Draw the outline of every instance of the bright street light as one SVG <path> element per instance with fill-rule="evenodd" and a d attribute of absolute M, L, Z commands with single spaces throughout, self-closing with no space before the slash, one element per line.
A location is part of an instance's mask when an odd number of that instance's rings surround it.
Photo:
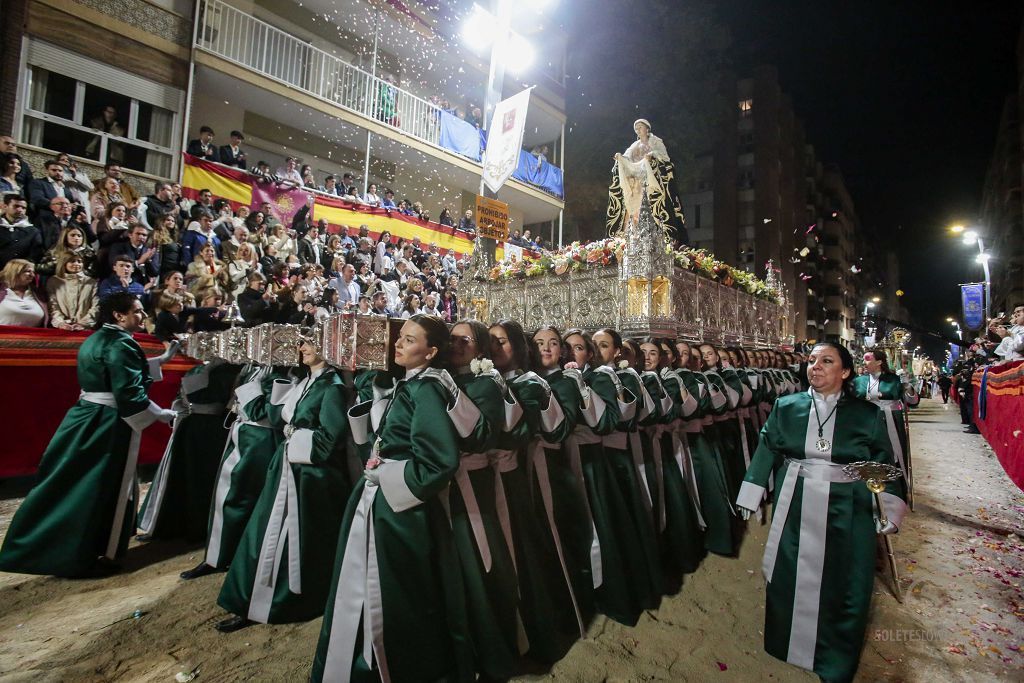
<path fill-rule="evenodd" d="M 881 300 L 882 299 L 878 296 L 874 296 L 876 297 L 872 297 L 871 301 L 874 303 L 879 303 Z"/>
<path fill-rule="evenodd" d="M 973 230 L 969 230 L 964 232 L 962 236 L 963 242 L 966 245 L 972 245 L 976 243 L 978 238 L 978 233 Z"/>
<path fill-rule="evenodd" d="M 493 39 L 493 16 L 481 6 L 474 4 L 472 12 L 464 21 L 462 25 L 461 35 L 467 46 L 474 51 L 479 51 L 489 46 Z"/>
<path fill-rule="evenodd" d="M 965 229 L 963 225 L 958 224 L 950 227 L 950 231 L 955 234 L 963 233 L 964 229 Z"/>
<path fill-rule="evenodd" d="M 976 263 L 984 264 L 988 262 L 990 258 L 990 254 L 986 253 L 980 253 L 975 257 Z"/>
<path fill-rule="evenodd" d="M 955 322 L 953 317 L 948 317 L 947 316 L 946 321 L 951 323 Z"/>

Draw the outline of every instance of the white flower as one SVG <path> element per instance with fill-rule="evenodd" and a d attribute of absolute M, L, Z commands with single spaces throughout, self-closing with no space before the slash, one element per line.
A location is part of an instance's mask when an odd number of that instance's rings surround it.
<path fill-rule="evenodd" d="M 630 365 L 628 361 L 626 360 L 620 360 L 618 364 L 618 368 L 621 369 L 627 369 Z"/>
<path fill-rule="evenodd" d="M 476 375 L 480 374 L 481 360 L 475 357 L 470 364 L 470 368 L 472 372 Z"/>
<path fill-rule="evenodd" d="M 475 359 L 471 361 L 470 368 L 476 375 L 486 374 L 491 372 L 494 368 L 494 364 L 492 360 L 485 358 Z"/>

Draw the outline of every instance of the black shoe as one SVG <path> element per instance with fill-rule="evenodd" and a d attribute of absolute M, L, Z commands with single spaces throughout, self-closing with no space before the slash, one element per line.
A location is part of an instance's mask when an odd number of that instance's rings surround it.
<path fill-rule="evenodd" d="M 153 538 L 152 534 L 140 534 L 135 537 L 135 539 L 140 542 L 148 542 L 154 539 Z"/>
<path fill-rule="evenodd" d="M 232 616 L 216 624 L 215 629 L 223 633 L 228 633 L 237 631 L 245 628 L 255 623 L 244 617 L 238 616 Z"/>
<path fill-rule="evenodd" d="M 970 434 L 980 434 L 981 432 L 974 426 L 972 425 L 967 428 L 963 430 L 963 433 Z"/>
<path fill-rule="evenodd" d="M 189 580 L 215 573 L 221 571 L 216 568 L 204 562 L 202 562 L 192 569 L 185 571 L 180 574 L 180 579 Z"/>
<path fill-rule="evenodd" d="M 104 556 L 97 558 L 92 568 L 86 575 L 91 578 L 100 578 L 110 576 L 121 572 L 122 568 L 120 564 Z"/>

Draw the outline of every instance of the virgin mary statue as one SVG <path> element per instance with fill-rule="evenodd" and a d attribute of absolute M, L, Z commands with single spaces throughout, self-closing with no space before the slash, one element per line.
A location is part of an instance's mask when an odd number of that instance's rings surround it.
<path fill-rule="evenodd" d="M 676 239 L 686 242 L 683 211 L 674 187 L 674 168 L 662 139 L 651 133 L 650 123 L 645 119 L 637 119 L 632 126 L 638 138 L 621 154 L 614 154 L 615 164 L 612 170 L 612 182 L 610 186 L 606 225 L 609 233 L 613 234 L 624 230 L 630 221 L 635 221 L 639 213 L 645 187 L 653 216 L 660 225 L 670 229 Z"/>

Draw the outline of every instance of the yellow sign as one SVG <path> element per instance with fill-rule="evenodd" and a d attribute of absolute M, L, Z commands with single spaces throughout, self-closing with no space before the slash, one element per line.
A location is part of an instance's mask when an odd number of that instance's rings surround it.
<path fill-rule="evenodd" d="M 508 204 L 497 200 L 478 195 L 476 197 L 475 211 L 478 235 L 481 237 L 494 239 L 498 241 L 506 241 L 509 234 L 508 226 L 509 218 L 509 209 Z"/>

